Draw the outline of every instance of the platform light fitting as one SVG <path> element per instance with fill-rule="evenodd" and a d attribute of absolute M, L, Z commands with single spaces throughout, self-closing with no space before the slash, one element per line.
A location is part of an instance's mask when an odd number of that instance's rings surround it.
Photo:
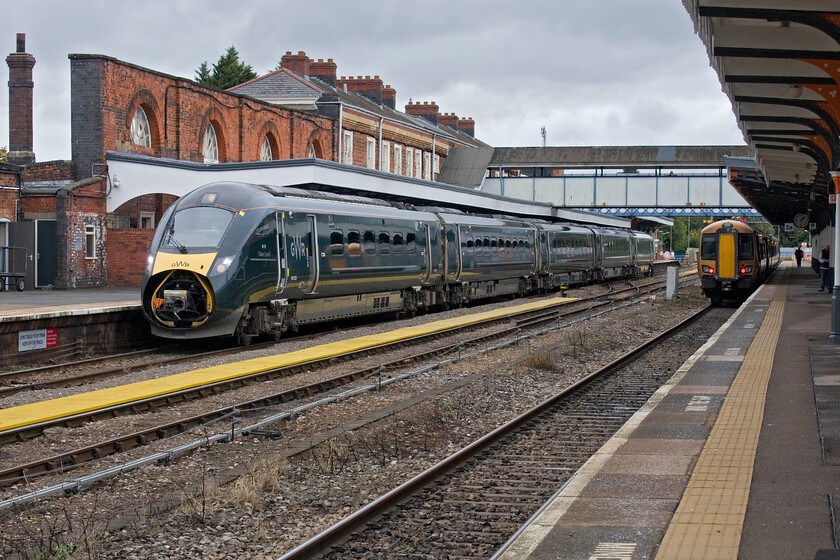
<path fill-rule="evenodd" d="M 112 182 L 114 188 L 118 188 L 122 185 L 121 184 L 117 176 L 118 175 L 114 175 L 112 181 Z"/>
<path fill-rule="evenodd" d="M 791 85 L 789 89 L 789 91 L 790 97 L 795 98 L 800 98 L 802 94 L 802 87 L 798 85 Z"/>

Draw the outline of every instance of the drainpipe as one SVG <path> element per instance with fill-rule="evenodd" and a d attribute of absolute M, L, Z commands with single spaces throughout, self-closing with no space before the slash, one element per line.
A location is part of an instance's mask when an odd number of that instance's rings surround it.
<path fill-rule="evenodd" d="M 379 152 L 379 162 L 378 169 L 382 172 L 383 160 L 382 154 L 383 152 L 382 142 L 383 134 L 383 129 L 384 117 L 380 117 L 379 126 L 379 136 L 378 140 Z"/>
<path fill-rule="evenodd" d="M 838 250 L 840 250 L 840 201 L 836 201 L 835 206 L 834 231 L 834 243 L 830 250 L 834 261 L 834 285 L 832 295 L 832 301 L 831 324 L 829 340 L 835 344 L 840 344 L 840 259 L 838 259 Z M 840 171 L 830 171 L 836 196 L 840 199 Z"/>

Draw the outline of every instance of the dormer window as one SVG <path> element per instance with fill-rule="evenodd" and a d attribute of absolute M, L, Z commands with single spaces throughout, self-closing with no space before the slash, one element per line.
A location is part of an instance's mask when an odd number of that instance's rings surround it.
<path fill-rule="evenodd" d="M 130 133 L 131 135 L 131 141 L 136 145 L 149 148 L 152 146 L 150 125 L 146 113 L 142 107 L 137 107 L 132 120 Z"/>

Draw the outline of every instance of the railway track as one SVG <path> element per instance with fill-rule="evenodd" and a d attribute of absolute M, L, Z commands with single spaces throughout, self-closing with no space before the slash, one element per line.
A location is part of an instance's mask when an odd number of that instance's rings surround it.
<path fill-rule="evenodd" d="M 0 372 L 0 399 L 22 392 L 78 386 L 112 377 L 163 365 L 194 362 L 209 357 L 223 357 L 273 346 L 276 342 L 272 341 L 243 347 L 229 348 L 208 351 L 184 352 L 182 348 L 167 346 L 116 355 L 91 358 L 70 362 L 14 371 Z M 612 285 L 608 285 L 608 291 L 604 294 L 580 298 L 581 302 L 594 301 L 605 298 L 612 298 L 630 293 L 643 294 L 660 288 L 664 283 L 664 279 L 653 279 L 622 289 L 615 289 Z M 321 337 L 323 333 L 295 335 L 294 340 L 314 340 Z M 544 317 L 549 317 L 552 312 L 547 312 Z"/>
<path fill-rule="evenodd" d="M 646 352 L 655 351 L 660 359 L 670 351 L 669 346 L 683 347 L 686 339 L 706 341 L 710 328 L 696 325 L 697 318 L 711 316 L 712 325 L 720 325 L 731 312 L 707 309 L 644 344 L 483 437 L 283 555 L 280 560 L 311 558 L 448 558 L 452 559 L 491 558 L 520 527 L 629 419 L 687 358 L 686 352 L 673 351 L 673 367 L 653 370 L 645 365 Z M 698 336 L 695 329 L 705 333 Z"/>
<path fill-rule="evenodd" d="M 443 344 L 429 351 L 418 352 L 372 368 L 355 369 L 334 377 L 249 401 L 192 416 L 98 442 L 94 444 L 29 463 L 15 466 L 0 471 L 0 488 L 15 484 L 22 480 L 50 473 L 68 471 L 91 460 L 134 449 L 158 440 L 170 437 L 230 416 L 313 398 L 336 390 L 381 371 L 388 371 L 426 360 L 464 350 L 466 346 L 481 346 L 522 331 L 554 321 L 568 320 L 581 315 L 592 314 L 593 310 L 609 305 L 617 297 L 636 295 L 645 290 L 656 290 L 656 282 L 643 287 L 633 286 L 610 293 L 613 299 L 602 301 L 590 301 L 582 308 L 567 310 L 560 307 L 546 311 L 523 314 L 506 328 L 488 335 L 472 339 L 469 343 Z M 130 414 L 152 409 L 209 394 L 222 390 L 218 385 L 201 387 L 197 392 L 171 394 L 158 399 L 129 403 L 121 407 L 58 420 L 49 423 L 7 431 L 0 434 L 6 441 L 21 440 L 35 437 L 51 426 L 72 426 L 119 414 Z M 269 378 L 312 369 L 317 365 L 323 366 L 335 362 L 335 357 L 317 364 L 308 363 L 254 375 L 246 380 L 239 380 L 238 384 L 262 381 Z M 419 343 L 416 339 L 401 342 L 400 346 Z M 371 351 L 383 352 L 398 345 L 382 347 Z M 453 329 L 447 333 L 452 335 L 459 330 Z"/>

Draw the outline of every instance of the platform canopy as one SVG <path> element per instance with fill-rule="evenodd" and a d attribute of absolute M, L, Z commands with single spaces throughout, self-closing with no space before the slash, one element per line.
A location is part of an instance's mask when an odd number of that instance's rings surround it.
<path fill-rule="evenodd" d="M 757 169 L 730 169 L 730 181 L 748 201 L 772 223 L 779 224 L 808 221 L 820 230 L 830 222 L 832 211 L 828 204 L 828 194 L 835 192 L 829 172 L 840 168 L 840 16 L 840 0 L 682 0 L 706 46 L 711 62 L 731 103 L 740 128 L 747 142 L 755 151 Z"/>

